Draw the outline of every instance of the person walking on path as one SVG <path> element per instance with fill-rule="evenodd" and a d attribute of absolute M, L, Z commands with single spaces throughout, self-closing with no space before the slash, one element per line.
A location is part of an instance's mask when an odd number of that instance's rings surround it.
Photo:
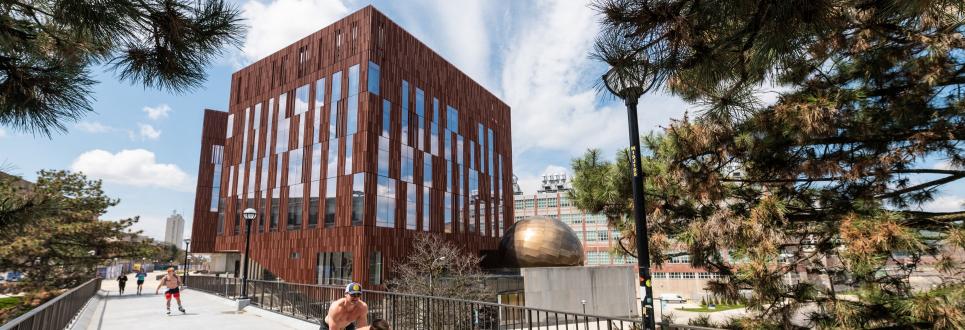
<path fill-rule="evenodd" d="M 123 295 L 126 284 L 128 280 L 128 279 L 127 275 L 122 272 L 117 278 L 119 290 L 119 295 Z"/>
<path fill-rule="evenodd" d="M 137 295 L 141 295 L 144 282 L 147 275 L 147 274 L 143 268 L 141 268 L 135 275 L 137 287 Z"/>
<path fill-rule="evenodd" d="M 170 316 L 170 301 L 172 296 L 176 299 L 178 306 L 178 310 L 183 313 L 187 313 L 183 307 L 180 297 L 180 287 L 182 284 L 180 277 L 175 274 L 173 266 L 167 269 L 167 274 L 162 278 L 156 290 L 155 294 L 157 294 L 162 286 L 166 286 L 167 289 L 165 294 L 167 313 Z"/>
<path fill-rule="evenodd" d="M 362 291 L 361 286 L 357 283 L 353 282 L 348 284 L 345 290 L 345 296 L 332 303 L 325 318 L 321 322 L 320 330 L 355 330 L 359 327 L 364 327 L 368 330 L 367 323 L 368 305 L 361 300 Z"/>

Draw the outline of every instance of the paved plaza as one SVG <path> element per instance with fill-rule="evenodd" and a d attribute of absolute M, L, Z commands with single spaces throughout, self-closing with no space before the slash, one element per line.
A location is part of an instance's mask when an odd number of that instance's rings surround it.
<path fill-rule="evenodd" d="M 176 304 L 172 298 L 172 312 L 170 316 L 165 314 L 163 290 L 157 296 L 153 293 L 159 282 L 154 278 L 163 272 L 154 272 L 149 275 L 144 286 L 143 295 L 136 295 L 136 282 L 131 275 L 124 296 L 118 295 L 117 280 L 106 280 L 102 281 L 101 299 L 94 299 L 84 312 L 81 321 L 73 329 L 102 330 L 122 329 L 127 330 L 170 329 L 191 330 L 214 327 L 222 329 L 318 329 L 318 325 L 256 308 L 248 308 L 238 313 L 233 301 L 209 294 L 188 289 L 182 291 L 182 300 L 187 313 L 183 314 L 177 311 Z"/>

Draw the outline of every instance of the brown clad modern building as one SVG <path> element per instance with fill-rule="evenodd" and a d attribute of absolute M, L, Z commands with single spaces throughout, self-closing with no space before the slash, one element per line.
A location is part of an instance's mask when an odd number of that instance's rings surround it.
<path fill-rule="evenodd" d="M 377 287 L 407 255 L 414 235 L 421 232 L 437 233 L 475 253 L 498 248 L 500 235 L 512 224 L 513 212 L 510 110 L 508 106 L 370 5 L 233 74 L 228 113 L 207 110 L 205 115 L 191 252 L 224 254 L 225 272 L 237 271 L 238 253 L 244 250 L 244 222 L 240 211 L 250 207 L 258 211 L 251 235 L 252 278 L 279 277 L 289 282 L 331 284 L 353 281 Z"/>

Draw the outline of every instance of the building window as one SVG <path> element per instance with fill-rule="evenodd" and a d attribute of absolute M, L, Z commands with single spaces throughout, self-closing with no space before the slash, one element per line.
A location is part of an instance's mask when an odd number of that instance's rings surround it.
<path fill-rule="evenodd" d="M 425 151 L 425 97 L 424 93 L 420 88 L 416 88 L 415 102 L 416 106 L 416 118 L 418 129 L 416 133 L 416 145 L 419 150 Z"/>
<path fill-rule="evenodd" d="M 337 200 L 336 198 L 337 184 L 337 177 L 333 177 L 326 180 L 326 184 L 325 186 L 326 190 L 324 198 L 325 198 L 325 228 L 333 228 L 335 225 L 335 220 Z"/>
<path fill-rule="evenodd" d="M 338 125 L 338 113 L 339 111 L 338 102 L 341 98 L 342 73 L 340 71 L 333 74 L 331 79 L 332 87 L 331 97 L 329 109 L 329 139 L 333 139 L 339 136 Z"/>
<path fill-rule="evenodd" d="M 271 210 L 269 218 L 269 231 L 277 231 L 278 226 L 279 212 L 279 207 L 280 201 L 278 197 L 278 190 L 276 189 L 273 193 L 273 198 L 271 204 Z"/>
<path fill-rule="evenodd" d="M 370 277 L 369 279 L 370 285 L 381 285 L 382 281 L 382 256 L 381 252 L 377 251 L 372 251 L 370 256 L 369 273 Z"/>
<path fill-rule="evenodd" d="M 427 187 L 423 187 L 423 193 L 422 197 L 423 205 L 422 222 L 423 226 L 422 230 L 426 232 L 430 231 L 430 207 L 431 193 L 431 189 Z"/>
<path fill-rule="evenodd" d="M 449 193 L 444 193 L 443 221 L 445 233 L 453 233 L 455 227 L 452 220 L 452 195 Z"/>
<path fill-rule="evenodd" d="M 400 180 L 411 183 L 414 183 L 414 177 L 413 171 L 415 166 L 414 161 L 413 155 L 414 151 L 412 147 L 404 145 L 401 146 L 400 169 Z"/>
<path fill-rule="evenodd" d="M 294 114 L 296 115 L 307 112 L 309 108 L 309 91 L 310 85 L 306 84 L 296 89 L 294 103 Z"/>
<path fill-rule="evenodd" d="M 352 174 L 353 170 L 352 166 L 353 164 L 353 145 L 354 135 L 347 135 L 344 140 L 345 140 L 345 147 L 344 170 L 344 175 L 348 175 Z"/>
<path fill-rule="evenodd" d="M 353 265 L 352 252 L 320 252 L 317 256 L 317 283 L 323 285 L 345 285 L 351 282 L 352 278 Z"/>
<path fill-rule="evenodd" d="M 320 181 L 312 181 L 310 185 L 310 191 L 308 220 L 307 222 L 309 228 L 314 228 L 317 226 L 319 213 L 319 195 Z"/>
<path fill-rule="evenodd" d="M 423 184 L 425 187 L 432 188 L 433 186 L 432 158 L 431 154 L 425 153 L 423 159 L 424 159 L 423 176 Z"/>
<path fill-rule="evenodd" d="M 352 226 L 359 226 L 363 225 L 364 216 L 365 184 L 365 173 L 357 173 L 351 178 L 353 178 L 351 198 L 352 207 L 351 218 Z"/>
<path fill-rule="evenodd" d="M 302 208 L 303 184 L 297 184 L 289 187 L 287 220 L 287 226 L 288 230 L 294 230 L 301 229 L 303 216 L 302 213 Z"/>
<path fill-rule="evenodd" d="M 389 175 L 389 145 L 390 141 L 384 137 L 380 137 L 378 147 L 378 162 L 377 173 L 379 176 L 388 177 Z"/>
<path fill-rule="evenodd" d="M 296 149 L 287 153 L 288 157 L 288 179 L 287 184 L 290 186 L 302 183 L 302 161 L 303 149 Z"/>
<path fill-rule="evenodd" d="M 336 177 L 338 174 L 337 170 L 338 168 L 338 157 L 339 139 L 335 138 L 328 141 L 328 149 L 327 164 L 326 168 L 325 177 L 328 178 Z"/>
<path fill-rule="evenodd" d="M 382 115 L 381 130 L 381 134 L 383 137 L 390 138 L 391 136 L 391 105 L 390 101 L 386 99 L 387 100 L 383 100 Z"/>
<path fill-rule="evenodd" d="M 406 229 L 411 230 L 417 230 L 417 213 L 418 203 L 416 198 L 417 194 L 417 186 L 413 183 L 406 183 L 406 206 L 405 211 L 406 225 Z"/>
<path fill-rule="evenodd" d="M 377 203 L 376 226 L 380 227 L 393 228 L 395 227 L 395 212 L 396 190 L 396 181 L 390 178 L 379 175 L 377 185 Z"/>
<path fill-rule="evenodd" d="M 370 61 L 368 64 L 368 91 L 373 94 L 379 95 L 380 91 L 380 69 L 378 65 Z"/>

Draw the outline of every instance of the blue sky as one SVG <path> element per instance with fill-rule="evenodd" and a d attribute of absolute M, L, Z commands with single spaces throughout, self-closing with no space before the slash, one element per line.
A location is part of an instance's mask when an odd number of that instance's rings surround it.
<path fill-rule="evenodd" d="M 289 0 L 267 1 L 236 1 L 250 27 L 242 47 L 231 51 L 207 67 L 208 79 L 204 87 L 191 93 L 171 94 L 118 82 L 114 73 L 98 68 L 94 107 L 96 112 L 69 126 L 69 132 L 49 138 L 20 134 L 0 126 L 0 165 L 32 181 L 39 169 L 75 169 L 104 180 L 107 194 L 121 199 L 121 204 L 109 210 L 106 220 L 141 215 L 141 222 L 135 227 L 156 238 L 163 237 L 164 220 L 175 209 L 187 219 L 185 235 L 190 235 L 203 108 L 226 110 L 230 73 L 301 38 L 370 3 L 510 105 L 512 109 L 514 171 L 525 193 L 534 192 L 542 174 L 567 171 L 569 161 L 591 147 L 601 147 L 608 156 L 627 144 L 626 117 L 622 104 L 598 94 L 593 85 L 605 68 L 587 57 L 598 29 L 598 17 L 582 0 L 500 1 L 467 0 L 363 1 L 335 0 Z M 650 131 L 695 108 L 667 95 L 648 95 L 640 101 L 640 123 L 642 131 Z M 926 208 L 936 210 L 958 210 L 965 199 L 965 184 L 957 183 Z"/>

